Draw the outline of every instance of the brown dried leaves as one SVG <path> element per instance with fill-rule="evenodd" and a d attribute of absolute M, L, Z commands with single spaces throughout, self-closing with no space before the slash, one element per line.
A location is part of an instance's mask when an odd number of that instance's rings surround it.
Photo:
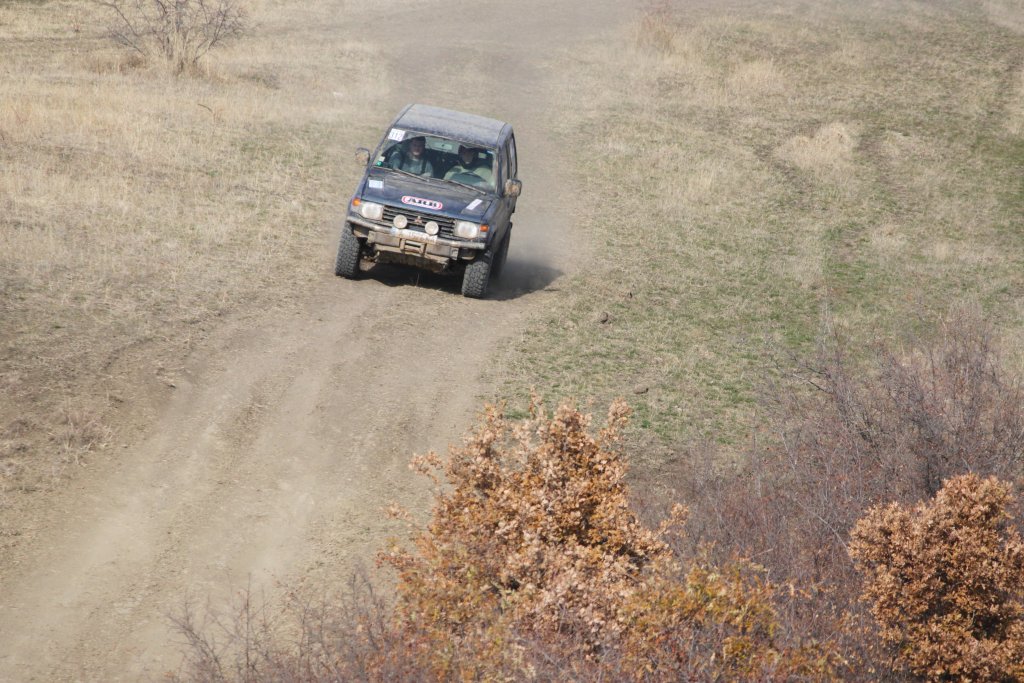
<path fill-rule="evenodd" d="M 855 527 L 850 551 L 865 579 L 863 599 L 870 604 L 884 640 L 896 647 L 903 663 L 915 674 L 931 680 L 1016 681 L 1024 679 L 1024 545 L 1007 512 L 1012 500 L 1010 485 L 993 478 L 984 479 L 972 474 L 949 479 L 933 500 L 910 509 L 896 504 L 873 508 Z"/>

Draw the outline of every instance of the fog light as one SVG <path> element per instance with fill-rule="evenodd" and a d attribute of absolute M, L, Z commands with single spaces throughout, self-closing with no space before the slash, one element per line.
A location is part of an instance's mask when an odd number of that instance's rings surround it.
<path fill-rule="evenodd" d="M 408 219 L 405 215 L 399 214 L 393 218 L 393 224 L 396 228 L 401 229 L 405 229 L 408 224 Z"/>
<path fill-rule="evenodd" d="M 429 235 L 437 235 L 439 231 L 439 226 L 437 222 L 433 221 L 428 221 L 425 226 L 425 232 Z"/>

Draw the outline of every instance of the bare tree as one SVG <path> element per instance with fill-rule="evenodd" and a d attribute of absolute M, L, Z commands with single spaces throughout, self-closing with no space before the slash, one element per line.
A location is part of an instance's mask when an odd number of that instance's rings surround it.
<path fill-rule="evenodd" d="M 208 52 L 218 46 L 243 36 L 249 28 L 246 12 L 237 0 L 97 0 L 98 4 L 109 9 L 112 15 L 109 36 L 117 43 L 147 58 L 157 56 L 166 60 L 176 74 L 194 69 Z"/>

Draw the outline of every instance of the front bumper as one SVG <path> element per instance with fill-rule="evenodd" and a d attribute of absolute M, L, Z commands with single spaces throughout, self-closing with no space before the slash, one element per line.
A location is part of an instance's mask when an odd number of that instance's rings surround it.
<path fill-rule="evenodd" d="M 438 267 L 446 266 L 450 262 L 459 260 L 460 256 L 465 260 L 470 260 L 476 256 L 474 252 L 486 249 L 486 243 L 452 239 L 435 235 L 430 235 L 416 230 L 400 229 L 393 226 L 379 224 L 350 214 L 347 219 L 357 237 L 365 238 L 377 251 L 392 254 L 402 258 L 393 259 L 403 261 L 421 259 L 434 264 Z"/>
<path fill-rule="evenodd" d="M 430 235 L 416 230 L 400 229 L 393 226 L 378 224 L 360 217 L 349 215 L 347 219 L 350 224 L 365 228 L 378 235 L 385 235 L 411 241 L 460 249 L 483 250 L 486 246 L 485 242 L 452 239 L 435 235 Z"/>

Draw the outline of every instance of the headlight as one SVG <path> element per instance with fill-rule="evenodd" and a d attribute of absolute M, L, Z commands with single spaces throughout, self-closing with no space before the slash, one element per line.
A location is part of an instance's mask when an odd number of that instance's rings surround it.
<path fill-rule="evenodd" d="M 472 239 L 478 236 L 481 227 L 475 223 L 467 221 L 456 221 L 453 232 L 455 236 L 466 239 Z"/>
<path fill-rule="evenodd" d="M 383 215 L 383 205 L 371 202 L 361 202 L 358 207 L 358 211 L 361 216 L 369 220 L 380 220 Z"/>

